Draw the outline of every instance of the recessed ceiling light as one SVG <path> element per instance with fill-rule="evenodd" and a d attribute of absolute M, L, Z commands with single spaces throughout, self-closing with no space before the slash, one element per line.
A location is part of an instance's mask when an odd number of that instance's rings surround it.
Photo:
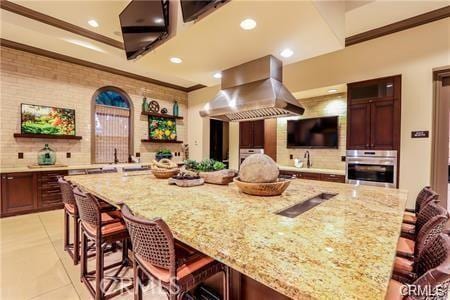
<path fill-rule="evenodd" d="M 93 27 L 98 27 L 99 25 L 97 21 L 93 19 L 91 20 L 90 21 L 89 19 L 88 24 Z"/>
<path fill-rule="evenodd" d="M 222 74 L 219 72 L 215 73 L 213 75 L 214 78 L 218 79 L 222 78 Z"/>
<path fill-rule="evenodd" d="M 333 93 L 337 92 L 337 89 L 332 89 L 328 90 L 328 93 Z"/>
<path fill-rule="evenodd" d="M 158 24 L 162 24 L 164 21 L 164 19 L 162 18 L 155 18 L 154 21 L 154 23 Z"/>
<path fill-rule="evenodd" d="M 284 50 L 280 52 L 280 55 L 285 58 L 289 58 L 290 57 L 294 54 L 293 50 L 289 49 L 291 48 L 288 48 L 284 49 Z"/>
<path fill-rule="evenodd" d="M 245 30 L 251 30 L 255 28 L 256 26 L 256 21 L 252 19 L 249 18 L 244 20 L 240 23 L 240 27 Z"/>
<path fill-rule="evenodd" d="M 172 63 L 178 64 L 182 63 L 182 59 L 177 57 L 171 57 L 170 60 Z"/>

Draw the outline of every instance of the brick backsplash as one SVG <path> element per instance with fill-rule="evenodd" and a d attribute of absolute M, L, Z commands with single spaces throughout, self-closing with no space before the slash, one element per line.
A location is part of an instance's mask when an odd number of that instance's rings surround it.
<path fill-rule="evenodd" d="M 346 115 L 347 105 L 346 94 L 340 94 L 300 100 L 305 108 L 305 112 L 303 116 L 290 118 L 279 118 L 277 121 L 277 162 L 281 165 L 294 166 L 294 160 L 289 158 L 292 153 L 293 158 L 299 158 L 303 159 L 305 151 L 307 150 L 311 153 L 312 168 L 339 169 L 345 169 L 345 162 L 341 162 L 341 156 L 345 156 L 346 146 L 346 126 L 347 120 Z M 286 128 L 288 119 L 294 119 L 320 117 L 324 116 L 339 116 L 339 136 L 338 149 L 294 149 L 287 148 L 287 135 Z"/>
<path fill-rule="evenodd" d="M 133 101 L 134 111 L 134 154 L 140 151 L 142 162 L 150 162 L 154 157 L 155 152 L 164 147 L 176 151 L 181 151 L 181 144 L 153 144 L 141 143 L 141 138 L 148 138 L 147 117 L 141 116 L 142 94 L 144 90 L 147 97 L 158 100 L 161 107 L 166 107 L 171 113 L 173 100 L 178 100 L 184 120 L 177 121 L 177 132 L 179 139 L 187 141 L 187 93 L 114 74 L 25 52 L 4 47 L 0 47 L 1 96 L 0 107 L 0 167 L 24 166 L 36 163 L 38 151 L 47 143 L 57 151 L 57 162 L 65 164 L 91 164 L 91 105 L 92 97 L 96 90 L 105 86 L 116 86 L 125 91 Z M 76 109 L 76 134 L 82 136 L 82 141 L 70 140 L 59 140 L 14 138 L 12 134 L 20 132 L 20 103 L 36 104 Z M 24 152 L 24 159 L 18 159 L 18 152 Z M 71 152 L 71 158 L 66 158 L 66 152 Z"/>

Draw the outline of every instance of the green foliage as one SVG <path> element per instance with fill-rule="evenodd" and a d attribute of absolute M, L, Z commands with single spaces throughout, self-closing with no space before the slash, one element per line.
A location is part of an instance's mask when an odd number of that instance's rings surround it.
<path fill-rule="evenodd" d="M 160 149 L 157 153 L 157 155 L 171 154 L 171 151 L 168 149 Z"/>
<path fill-rule="evenodd" d="M 200 162 L 196 162 L 195 160 L 187 160 L 185 161 L 185 165 L 186 169 L 191 170 L 203 172 L 209 172 L 221 170 L 225 169 L 225 165 L 222 162 L 216 161 L 213 159 L 205 159 Z"/>

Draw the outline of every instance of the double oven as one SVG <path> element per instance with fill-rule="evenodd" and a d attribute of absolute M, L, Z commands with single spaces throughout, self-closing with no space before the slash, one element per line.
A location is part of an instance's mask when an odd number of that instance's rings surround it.
<path fill-rule="evenodd" d="M 397 188 L 397 174 L 398 170 L 397 161 L 397 151 L 384 151 L 362 150 L 348 150 L 346 154 L 346 182 L 352 184 L 368 185 L 392 188 Z"/>

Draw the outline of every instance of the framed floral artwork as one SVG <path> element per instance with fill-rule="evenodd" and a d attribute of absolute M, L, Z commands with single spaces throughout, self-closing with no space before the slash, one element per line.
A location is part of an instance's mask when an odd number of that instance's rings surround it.
<path fill-rule="evenodd" d="M 177 138 L 176 127 L 176 123 L 175 118 L 163 118 L 159 117 L 149 116 L 149 140 L 176 140 Z"/>

